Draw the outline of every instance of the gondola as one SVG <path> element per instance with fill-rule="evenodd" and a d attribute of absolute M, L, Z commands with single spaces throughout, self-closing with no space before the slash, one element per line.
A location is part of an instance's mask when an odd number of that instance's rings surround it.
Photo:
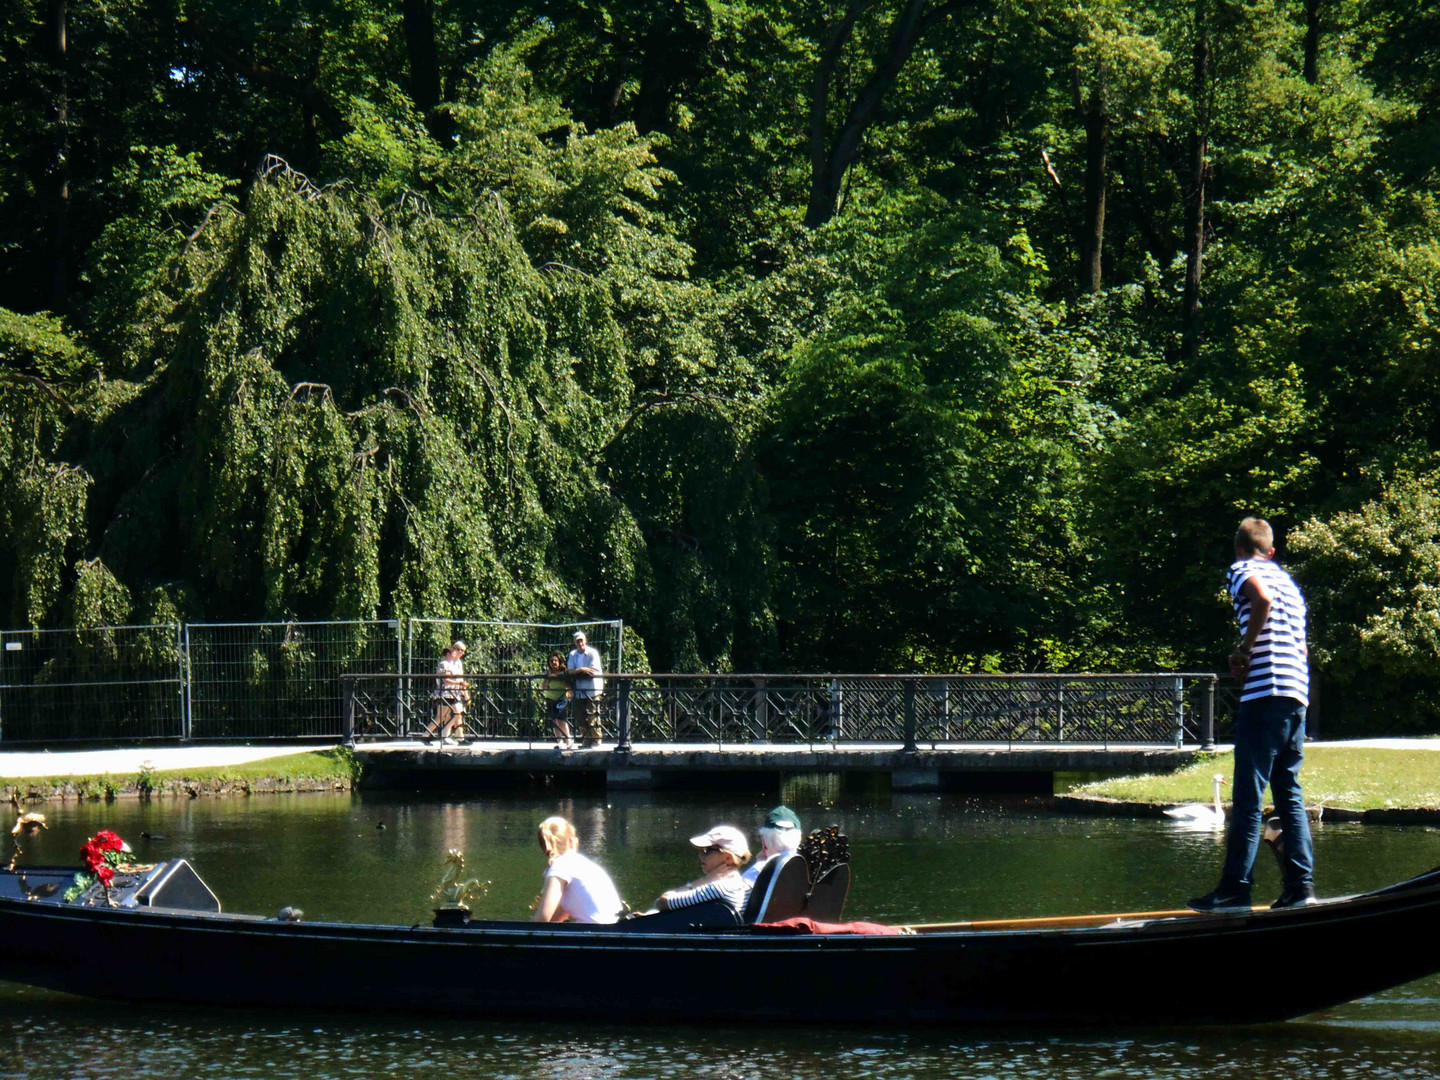
<path fill-rule="evenodd" d="M 603 926 L 474 920 L 459 909 L 437 911 L 436 924 L 406 926 L 304 921 L 288 910 L 276 918 L 226 913 L 190 865 L 179 859 L 123 871 L 104 903 L 94 893 L 64 901 L 73 869 L 22 868 L 0 872 L 0 979 L 90 996 L 152 1002 L 660 1022 L 854 1023 L 896 1025 L 1131 1027 L 1274 1022 L 1314 1012 L 1440 971 L 1440 867 L 1385 889 L 1299 908 L 1220 914 L 1167 911 L 889 927 L 860 924 L 828 925 L 804 915 L 743 924 L 727 910 L 684 909 Z M 1283 994 L 1263 994 L 1255 973 L 1282 973 Z M 755 892 L 773 894 L 775 883 L 763 876 Z"/>

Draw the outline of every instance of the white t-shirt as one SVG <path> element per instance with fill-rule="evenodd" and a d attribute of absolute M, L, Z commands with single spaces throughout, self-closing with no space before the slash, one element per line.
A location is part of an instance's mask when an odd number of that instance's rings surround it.
<path fill-rule="evenodd" d="M 567 669 L 572 670 L 584 667 L 593 668 L 597 674 L 603 673 L 603 665 L 598 651 L 592 646 L 587 645 L 584 649 L 577 648 L 571 651 L 567 660 Z M 577 676 L 574 680 L 573 687 L 576 697 L 591 698 L 600 696 L 604 688 L 603 679 L 586 676 Z"/>
<path fill-rule="evenodd" d="M 554 859 L 546 871 L 546 879 L 554 877 L 566 883 L 560 902 L 560 909 L 573 920 L 584 923 L 615 923 L 622 910 L 622 905 L 614 884 L 604 869 L 578 851 L 570 851 Z"/>

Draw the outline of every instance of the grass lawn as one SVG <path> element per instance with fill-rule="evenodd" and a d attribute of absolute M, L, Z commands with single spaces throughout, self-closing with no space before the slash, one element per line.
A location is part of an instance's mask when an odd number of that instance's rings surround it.
<path fill-rule="evenodd" d="M 1440 806 L 1440 750 L 1361 748 L 1318 746 L 1307 749 L 1301 777 L 1307 806 L 1324 805 L 1356 810 L 1434 807 Z M 1129 776 L 1078 784 L 1065 793 L 1096 795 L 1128 801 L 1155 803 L 1209 803 L 1212 796 L 1212 776 L 1218 772 L 1226 777 L 1221 800 L 1229 802 L 1228 787 L 1233 771 L 1232 754 L 1206 755 L 1187 768 L 1173 774 Z"/>
<path fill-rule="evenodd" d="M 180 781 L 233 783 L 272 780 L 283 783 L 302 781 L 349 781 L 353 779 L 354 758 L 345 749 L 330 749 L 269 758 L 247 763 L 187 769 L 159 770 L 144 770 L 140 772 L 48 777 L 0 778 L 0 787 L 15 787 L 21 789 L 72 786 L 77 790 L 138 788 L 144 790 L 158 790 L 168 781 Z"/>

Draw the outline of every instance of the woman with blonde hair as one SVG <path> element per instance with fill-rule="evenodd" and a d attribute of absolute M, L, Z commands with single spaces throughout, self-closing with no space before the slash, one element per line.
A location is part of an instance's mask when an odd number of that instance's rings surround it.
<path fill-rule="evenodd" d="M 531 920 L 538 922 L 561 922 L 568 918 L 581 923 L 615 923 L 622 911 L 623 905 L 611 879 L 602 867 L 578 851 L 578 836 L 573 826 L 564 817 L 552 816 L 541 822 L 538 828 L 539 844 L 549 860 L 543 887 Z"/>

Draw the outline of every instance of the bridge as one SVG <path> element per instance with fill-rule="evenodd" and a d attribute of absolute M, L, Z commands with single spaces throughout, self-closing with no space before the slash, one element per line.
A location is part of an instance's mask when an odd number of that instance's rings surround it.
<path fill-rule="evenodd" d="M 427 745 L 421 738 L 433 724 L 441 698 L 433 675 L 369 674 L 342 677 L 343 731 L 372 785 L 496 783 L 525 778 L 630 789 L 772 783 L 778 777 L 823 772 L 865 784 L 878 779 L 898 791 L 974 790 L 1049 792 L 1056 772 L 1139 772 L 1172 770 L 1190 762 L 1200 750 L 1213 748 L 1218 678 L 1214 673 L 981 675 L 682 675 L 626 674 L 609 676 L 593 706 L 581 697 L 566 698 L 559 712 L 577 739 L 592 708 L 598 746 L 570 751 L 557 748 L 540 676 L 480 674 L 466 677 L 465 740 L 458 745 Z"/>

